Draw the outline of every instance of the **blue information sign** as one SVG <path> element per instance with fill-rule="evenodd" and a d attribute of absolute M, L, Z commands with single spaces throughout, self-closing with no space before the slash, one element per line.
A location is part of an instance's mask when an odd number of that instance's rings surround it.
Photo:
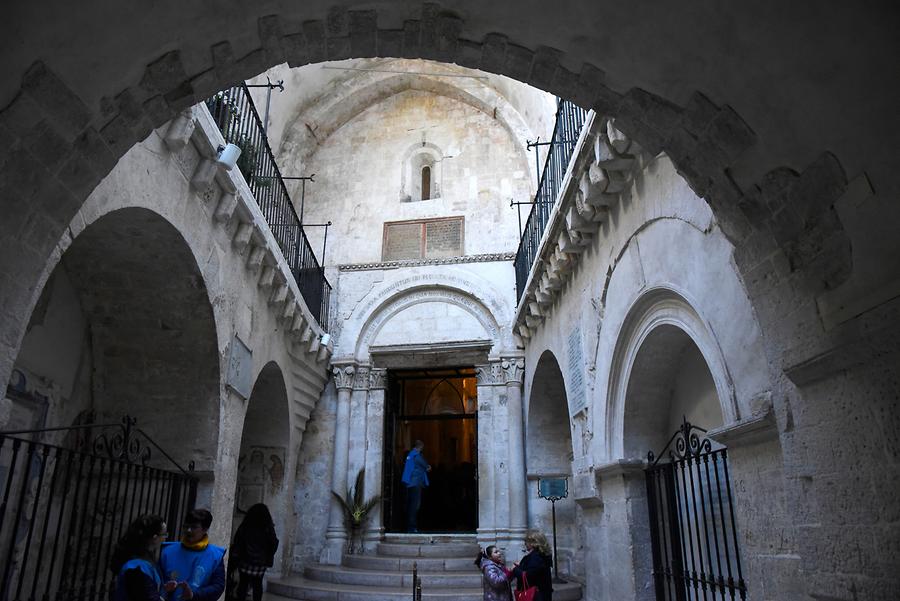
<path fill-rule="evenodd" d="M 567 478 L 541 478 L 538 482 L 538 491 L 539 497 L 551 500 L 559 500 L 567 497 Z"/>

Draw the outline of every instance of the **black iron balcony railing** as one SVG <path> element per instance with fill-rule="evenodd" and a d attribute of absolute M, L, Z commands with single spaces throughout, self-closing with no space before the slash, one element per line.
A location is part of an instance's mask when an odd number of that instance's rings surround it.
<path fill-rule="evenodd" d="M 585 121 L 587 111 L 566 100 L 558 99 L 555 125 L 551 140 L 547 145 L 549 149 L 531 211 L 525 225 L 514 263 L 516 272 L 517 300 L 522 298 L 529 274 L 538 252 L 542 236 L 548 223 L 551 212 L 558 199 L 562 184 L 574 149 Z"/>
<path fill-rule="evenodd" d="M 247 182 L 293 274 L 299 289 L 309 309 L 323 329 L 328 329 L 331 287 L 308 241 L 268 142 L 261 120 L 245 85 L 241 85 L 222 90 L 205 102 L 226 141 L 240 147 L 242 152 L 236 164 Z"/>

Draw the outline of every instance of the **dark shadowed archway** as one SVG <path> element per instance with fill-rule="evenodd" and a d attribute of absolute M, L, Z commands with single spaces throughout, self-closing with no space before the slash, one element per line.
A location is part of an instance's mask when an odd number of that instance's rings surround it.
<path fill-rule="evenodd" d="M 538 497 L 537 488 L 539 478 L 567 478 L 570 489 L 570 497 L 556 503 L 558 561 L 561 573 L 574 573 L 574 562 L 584 561 L 577 557 L 580 545 L 576 529 L 577 510 L 571 492 L 572 463 L 573 453 L 568 403 L 563 375 L 556 358 L 551 351 L 545 351 L 541 356 L 531 381 L 530 392 L 527 402 L 526 457 L 528 478 L 529 526 L 543 531 L 552 542 L 552 526 L 551 503 Z"/>

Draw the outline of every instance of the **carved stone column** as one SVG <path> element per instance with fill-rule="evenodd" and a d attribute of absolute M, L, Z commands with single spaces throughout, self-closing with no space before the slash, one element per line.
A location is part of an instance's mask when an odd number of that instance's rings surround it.
<path fill-rule="evenodd" d="M 350 412 L 350 397 L 356 368 L 354 364 L 334 365 L 332 372 L 337 390 L 337 405 L 332 473 L 332 490 L 343 496 L 347 494 L 347 474 L 349 454 Z M 326 542 L 320 560 L 324 563 L 339 565 L 348 537 L 344 524 L 343 511 L 337 500 L 332 498 L 330 508 L 328 525 L 325 536 Z"/>
<path fill-rule="evenodd" d="M 499 425 L 495 423 L 494 414 L 500 407 L 500 392 L 503 388 L 503 379 L 499 360 L 489 364 L 476 366 L 478 408 L 478 464 L 477 468 L 478 480 L 478 519 L 477 540 L 483 547 L 498 542 L 498 537 L 506 536 L 505 511 L 498 512 L 498 501 L 503 500 L 503 490 L 505 478 L 501 477 L 505 468 L 505 448 L 499 458 L 496 446 L 495 428 Z"/>
<path fill-rule="evenodd" d="M 367 407 L 367 415 L 365 439 L 365 492 L 366 498 L 382 494 L 382 483 L 384 455 L 384 425 L 385 391 L 387 384 L 387 369 L 372 369 L 368 374 L 369 383 Z M 364 535 L 365 547 L 367 551 L 374 549 L 378 542 L 382 540 L 384 531 L 382 507 L 380 503 L 372 510 Z"/>
<path fill-rule="evenodd" d="M 524 420 L 523 412 L 522 389 L 524 374 L 524 359 L 520 357 L 505 357 L 501 362 L 507 394 L 509 461 L 508 468 L 510 533 L 510 544 L 512 548 L 523 543 L 528 524 L 527 515 L 527 487 L 525 463 Z"/>

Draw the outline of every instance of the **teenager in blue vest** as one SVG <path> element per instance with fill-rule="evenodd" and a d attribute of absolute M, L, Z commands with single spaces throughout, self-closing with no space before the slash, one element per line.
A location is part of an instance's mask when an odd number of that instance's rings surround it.
<path fill-rule="evenodd" d="M 166 524 L 159 515 L 144 515 L 133 521 L 115 547 L 110 560 L 110 569 L 116 576 L 112 597 L 112 601 L 161 601 L 162 578 L 157 566 L 157 558 L 161 544 L 168 536 Z"/>
<path fill-rule="evenodd" d="M 430 484 L 426 473 L 432 469 L 422 454 L 424 442 L 420 440 L 416 440 L 413 448 L 407 456 L 401 481 L 406 487 L 407 495 L 407 532 L 417 533 L 417 514 L 421 505 L 422 489 Z"/>
<path fill-rule="evenodd" d="M 188 513 L 184 521 L 181 541 L 176 543 L 164 543 L 160 558 L 160 566 L 165 583 L 163 585 L 167 601 L 191 600 L 196 601 L 217 601 L 224 591 L 226 582 L 224 560 L 225 548 L 209 544 L 208 531 L 212 521 L 212 514 L 204 509 L 194 509 Z"/>

